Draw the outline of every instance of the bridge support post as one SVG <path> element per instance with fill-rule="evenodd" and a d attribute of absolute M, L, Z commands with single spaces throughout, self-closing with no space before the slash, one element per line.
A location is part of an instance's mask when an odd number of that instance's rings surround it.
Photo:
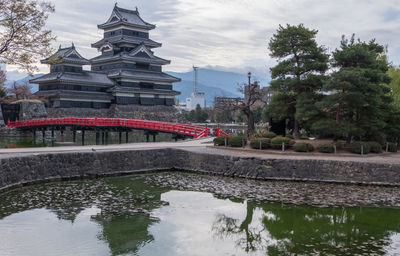
<path fill-rule="evenodd" d="M 122 133 L 123 132 L 119 131 L 119 144 L 122 144 Z"/>
<path fill-rule="evenodd" d="M 126 143 L 129 143 L 129 133 L 130 132 L 126 131 Z"/>
<path fill-rule="evenodd" d="M 86 145 L 85 144 L 85 131 L 86 130 L 82 129 L 82 146 Z"/>
<path fill-rule="evenodd" d="M 33 141 L 35 145 L 36 143 L 36 129 L 34 129 L 32 130 L 33 134 Z"/>
<path fill-rule="evenodd" d="M 153 136 L 153 142 L 156 142 L 156 135 L 158 134 L 154 133 Z"/>
<path fill-rule="evenodd" d="M 45 143 L 45 136 L 47 135 L 45 133 L 46 131 L 44 127 L 42 130 L 42 143 Z"/>
<path fill-rule="evenodd" d="M 100 140 L 100 134 L 98 130 L 96 130 L 96 145 L 98 145 Z"/>
<path fill-rule="evenodd" d="M 72 132 L 73 138 L 73 142 L 76 143 L 76 130 L 73 130 Z"/>
<path fill-rule="evenodd" d="M 61 139 L 61 142 L 64 142 L 64 131 L 61 127 L 60 133 L 61 131 L 61 137 L 60 135 Z"/>
<path fill-rule="evenodd" d="M 103 131 L 101 132 L 102 136 L 101 134 L 102 138 L 102 143 L 104 146 L 105 142 L 105 132 Z"/>
<path fill-rule="evenodd" d="M 108 139 L 109 135 L 108 137 L 109 134 L 107 130 L 105 133 L 105 144 L 108 145 Z"/>
<path fill-rule="evenodd" d="M 150 134 L 148 133 L 146 133 L 146 142 L 149 142 L 150 140 Z"/>

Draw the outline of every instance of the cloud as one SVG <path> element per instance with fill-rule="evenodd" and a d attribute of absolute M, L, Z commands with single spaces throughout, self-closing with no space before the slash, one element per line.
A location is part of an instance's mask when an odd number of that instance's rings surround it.
<path fill-rule="evenodd" d="M 150 33 L 151 37 L 156 41 L 163 43 L 163 47 L 155 50 L 156 54 L 173 62 L 164 69 L 175 71 L 187 71 L 194 65 L 202 67 L 209 66 L 215 66 L 222 67 L 226 70 L 241 70 L 245 68 L 252 68 L 256 70 L 264 70 L 266 76 L 269 68 L 275 64 L 274 60 L 270 58 L 267 46 L 269 40 L 280 24 L 296 24 L 303 23 L 306 27 L 319 30 L 317 37 L 318 42 L 331 50 L 338 47 L 342 34 L 350 36 L 353 32 L 363 40 L 369 40 L 375 37 L 379 43 L 389 46 L 390 60 L 395 64 L 400 64 L 400 9 L 397 0 L 375 1 L 371 0 L 208 0 L 119 0 L 118 5 L 125 8 L 133 8 L 137 5 L 142 17 L 148 22 L 156 24 L 157 28 Z M 90 48 L 90 44 L 102 38 L 102 31 L 97 29 L 97 24 L 103 23 L 110 15 L 114 2 L 107 0 L 88 0 L 84 1 L 76 0 L 52 0 L 56 7 L 56 13 L 51 15 L 48 21 L 48 26 L 58 38 L 57 44 L 69 45 L 73 41 L 81 53 L 88 58 L 92 58 L 98 54 L 95 49 Z"/>

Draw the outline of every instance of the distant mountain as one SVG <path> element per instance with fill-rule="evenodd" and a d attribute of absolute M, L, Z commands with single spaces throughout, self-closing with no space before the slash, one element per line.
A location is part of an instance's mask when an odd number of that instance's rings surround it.
<path fill-rule="evenodd" d="M 237 97 L 243 96 L 237 91 L 238 85 L 248 82 L 247 74 L 241 74 L 237 73 L 201 68 L 198 72 L 198 90 L 205 93 L 207 107 L 213 105 L 215 95 L 216 96 Z M 194 77 L 194 71 L 188 72 L 165 72 L 169 74 L 182 79 L 182 81 L 178 83 L 174 83 L 174 90 L 182 92 L 178 97 L 180 102 L 184 102 L 189 97 L 193 91 Z M 44 74 L 36 74 L 32 77 L 26 75 L 23 79 L 7 81 L 5 85 L 9 87 L 14 81 L 20 84 L 25 84 L 29 80 L 40 76 Z M 38 89 L 38 85 L 32 83 L 32 92 L 36 92 Z M 261 80 L 261 85 L 266 86 L 268 82 L 265 78 L 264 80 Z"/>

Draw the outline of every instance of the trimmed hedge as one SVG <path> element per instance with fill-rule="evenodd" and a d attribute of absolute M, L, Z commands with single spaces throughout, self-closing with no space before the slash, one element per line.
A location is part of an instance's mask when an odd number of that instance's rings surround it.
<path fill-rule="evenodd" d="M 278 135 L 276 133 L 272 132 L 268 132 L 264 134 L 264 137 L 267 138 L 271 139 L 276 137 Z"/>
<path fill-rule="evenodd" d="M 261 144 L 261 149 L 265 149 L 269 148 L 271 140 L 268 138 L 258 138 L 250 140 L 250 147 L 254 149 L 260 149 L 260 142 Z"/>
<path fill-rule="evenodd" d="M 215 137 L 213 141 L 215 146 L 225 146 L 225 139 L 226 139 L 228 144 L 229 140 L 229 137 Z"/>
<path fill-rule="evenodd" d="M 317 150 L 321 153 L 332 153 L 334 152 L 334 148 L 332 144 L 321 144 L 317 146 Z"/>
<path fill-rule="evenodd" d="M 396 143 L 388 143 L 388 151 L 391 152 L 396 152 L 398 151 L 398 147 Z"/>
<path fill-rule="evenodd" d="M 294 139 L 294 136 L 290 134 L 287 134 L 286 137 L 290 139 Z"/>
<path fill-rule="evenodd" d="M 314 151 L 314 147 L 309 143 L 302 142 L 299 142 L 295 143 L 293 147 L 294 151 L 299 152 L 310 152 Z"/>
<path fill-rule="evenodd" d="M 370 148 L 370 152 L 373 153 L 381 153 L 383 152 L 382 147 L 382 145 L 380 143 L 376 142 L 368 142 L 368 144 Z"/>
<path fill-rule="evenodd" d="M 230 138 L 229 137 L 228 144 L 231 147 L 242 147 L 244 142 L 244 145 L 248 144 L 247 143 L 247 139 L 245 137 L 241 136 L 234 136 Z"/>
<path fill-rule="evenodd" d="M 276 138 L 271 139 L 271 147 L 277 149 L 281 149 L 282 147 L 282 143 L 285 143 L 285 147 L 287 148 L 293 145 L 295 143 L 289 138 L 280 136 L 274 137 Z"/>
<path fill-rule="evenodd" d="M 361 146 L 363 146 L 363 154 L 368 154 L 370 151 L 370 146 L 368 142 L 355 142 L 349 145 L 351 146 L 348 148 L 349 152 L 357 154 L 361 154 Z"/>

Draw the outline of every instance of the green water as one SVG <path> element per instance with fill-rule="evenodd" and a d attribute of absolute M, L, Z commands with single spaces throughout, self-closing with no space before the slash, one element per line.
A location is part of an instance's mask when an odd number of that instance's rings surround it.
<path fill-rule="evenodd" d="M 163 255 L 336 255 L 400 255 L 400 209 L 359 207 L 345 208 L 322 208 L 263 202 L 249 202 L 240 198 L 227 198 L 204 192 L 181 190 L 176 188 L 157 185 L 153 182 L 160 174 L 154 174 L 107 178 L 92 180 L 58 182 L 30 186 L 8 191 L 0 195 L 0 255 Z M 181 178 L 197 175 L 182 173 Z"/>

